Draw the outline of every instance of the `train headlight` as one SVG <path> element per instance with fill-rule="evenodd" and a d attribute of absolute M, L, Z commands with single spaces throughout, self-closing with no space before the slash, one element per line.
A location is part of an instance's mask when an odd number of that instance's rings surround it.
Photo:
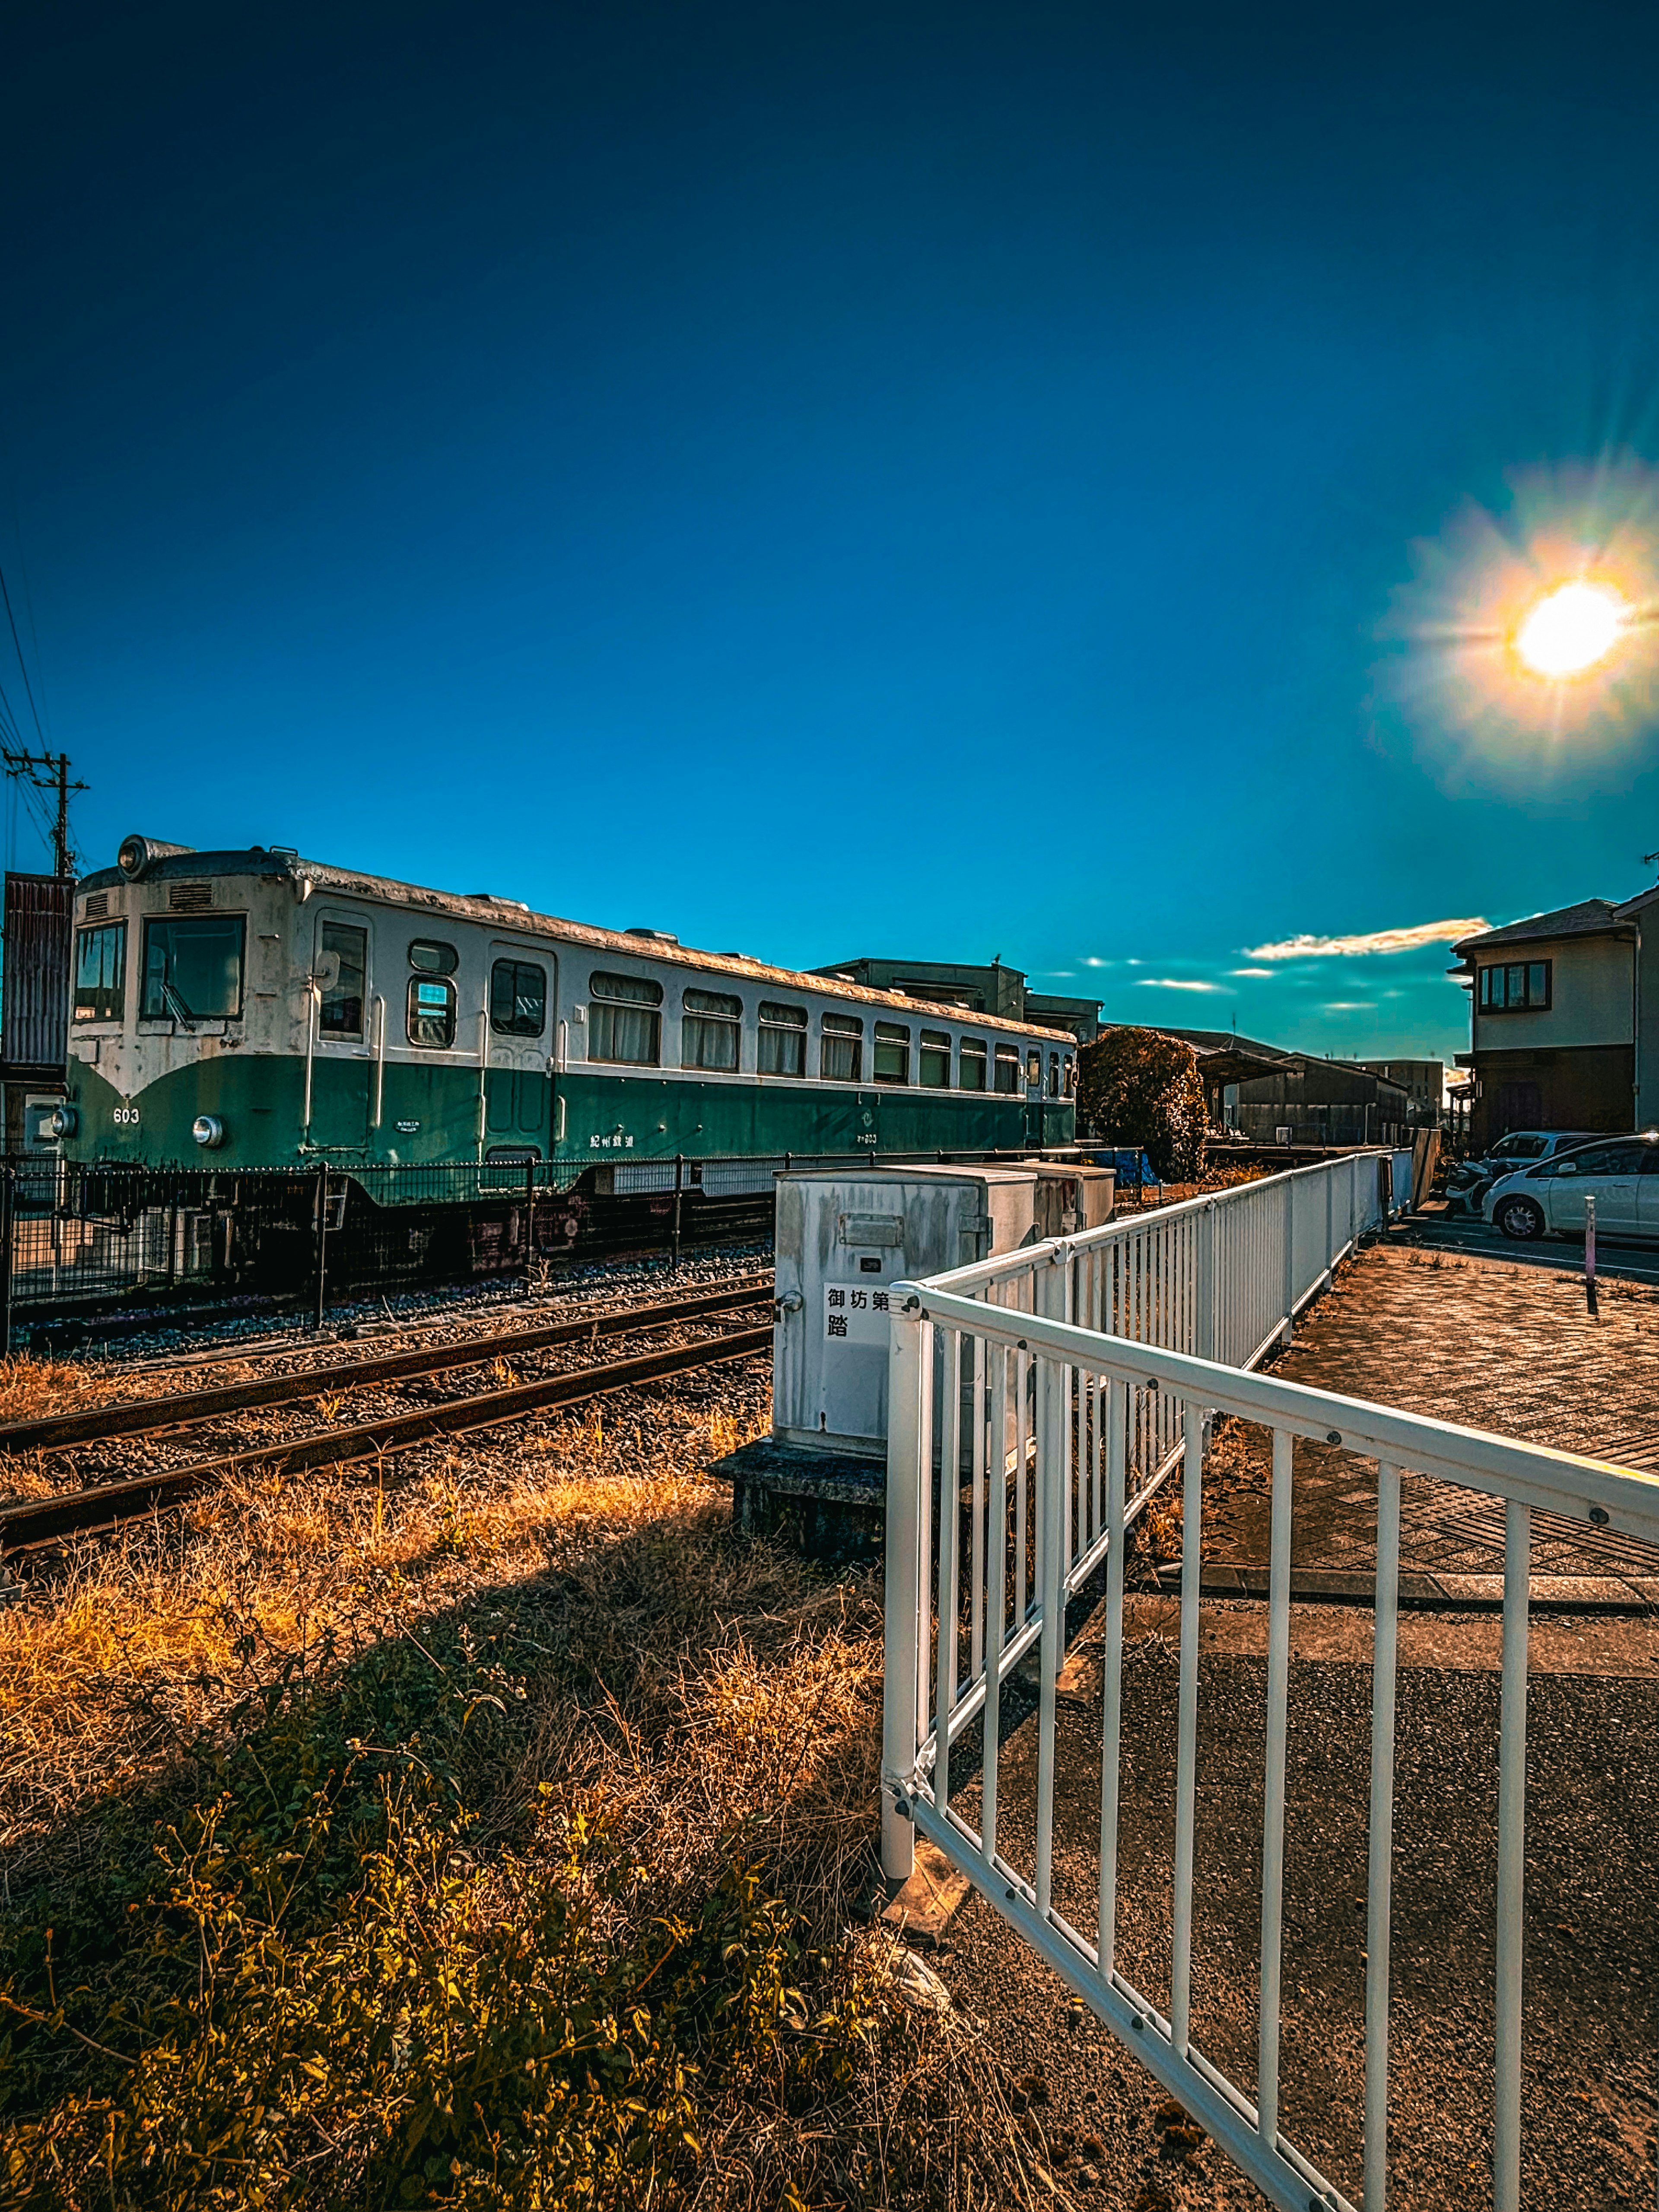
<path fill-rule="evenodd" d="M 204 1114 L 196 1117 L 192 1125 L 192 1137 L 200 1146 L 210 1149 L 218 1147 L 223 1142 L 225 1133 L 224 1125 L 220 1116 Z"/>
<path fill-rule="evenodd" d="M 76 1110 L 72 1105 L 60 1104 L 44 1115 L 40 1125 L 42 1135 L 49 1139 L 60 1139 L 74 1133 L 76 1124 Z"/>

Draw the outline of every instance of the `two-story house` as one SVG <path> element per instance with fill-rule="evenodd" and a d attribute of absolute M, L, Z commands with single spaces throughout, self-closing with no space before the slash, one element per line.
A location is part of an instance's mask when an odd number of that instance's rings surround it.
<path fill-rule="evenodd" d="M 1659 886 L 1621 903 L 1593 898 L 1465 939 L 1454 946 L 1459 975 L 1471 995 L 1471 1051 L 1456 1058 L 1474 1077 L 1469 1141 L 1478 1152 L 1516 1127 L 1626 1131 L 1659 1120 Z"/>

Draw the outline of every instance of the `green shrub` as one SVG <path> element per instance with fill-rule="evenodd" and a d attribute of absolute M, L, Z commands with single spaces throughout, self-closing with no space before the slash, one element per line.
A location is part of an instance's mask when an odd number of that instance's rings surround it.
<path fill-rule="evenodd" d="M 1079 1054 L 1078 1098 L 1079 1127 L 1108 1141 L 1144 1148 L 1158 1176 L 1172 1181 L 1194 1181 L 1202 1173 L 1207 1121 L 1203 1087 L 1193 1048 L 1186 1042 L 1150 1029 L 1109 1029 Z"/>

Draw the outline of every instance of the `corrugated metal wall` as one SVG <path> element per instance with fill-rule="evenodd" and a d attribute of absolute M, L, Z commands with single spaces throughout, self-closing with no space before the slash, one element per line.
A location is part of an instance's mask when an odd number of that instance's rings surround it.
<path fill-rule="evenodd" d="M 0 1057 L 7 1069 L 61 1070 L 66 1061 L 75 882 L 70 878 L 7 872 L 3 883 L 3 982 L 0 991 Z"/>

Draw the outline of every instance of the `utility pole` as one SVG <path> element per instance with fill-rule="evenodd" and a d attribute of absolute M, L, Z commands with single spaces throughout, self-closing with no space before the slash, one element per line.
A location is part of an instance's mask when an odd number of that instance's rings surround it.
<path fill-rule="evenodd" d="M 56 799 L 55 815 L 49 832 L 53 848 L 56 876 L 67 879 L 73 877 L 75 856 L 70 845 L 68 813 L 70 792 L 84 792 L 91 787 L 82 781 L 69 780 L 70 759 L 66 753 L 34 752 L 0 747 L 0 758 L 9 776 L 27 781 L 34 788 L 53 792 Z"/>

